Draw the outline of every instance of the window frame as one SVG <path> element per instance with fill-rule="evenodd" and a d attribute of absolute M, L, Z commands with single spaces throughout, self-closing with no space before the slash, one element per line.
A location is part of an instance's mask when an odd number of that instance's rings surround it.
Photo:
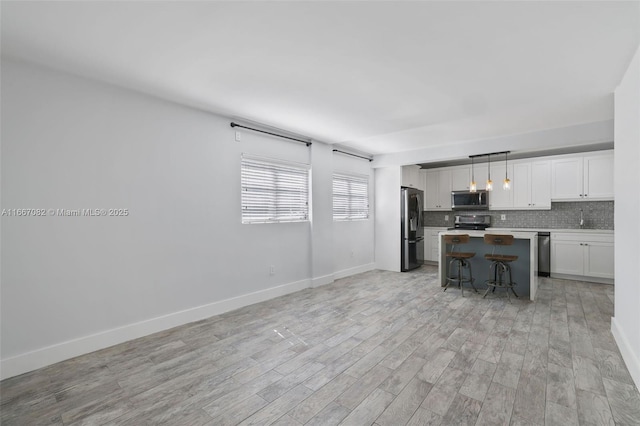
<path fill-rule="evenodd" d="M 334 221 L 353 221 L 368 220 L 370 217 L 370 196 L 369 191 L 370 185 L 369 183 L 370 177 L 367 175 L 338 171 L 334 171 L 332 178 L 332 216 Z M 336 194 L 336 180 L 347 188 L 343 188 L 346 192 Z M 346 198 L 340 207 L 336 202 L 336 196 Z M 364 190 L 358 187 L 358 185 L 363 186 Z"/>
<path fill-rule="evenodd" d="M 306 164 L 271 158 L 242 154 L 240 169 L 241 203 L 241 220 L 243 224 L 277 223 L 310 222 L 310 165 Z M 294 208 L 287 211 L 287 205 Z"/>

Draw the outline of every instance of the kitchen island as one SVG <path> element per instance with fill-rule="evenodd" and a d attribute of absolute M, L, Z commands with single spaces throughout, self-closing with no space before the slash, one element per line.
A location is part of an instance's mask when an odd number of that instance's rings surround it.
<path fill-rule="evenodd" d="M 468 244 L 456 247 L 456 251 L 475 252 L 475 257 L 469 259 L 472 267 L 475 286 L 482 295 L 487 287 L 484 282 L 489 278 L 489 266 L 491 262 L 485 259 L 484 255 L 492 252 L 495 248 L 497 253 L 518 255 L 518 260 L 511 263 L 511 267 L 513 275 L 513 281 L 517 283 L 515 290 L 521 299 L 528 298 L 532 301 L 535 300 L 538 284 L 538 263 L 537 232 L 520 231 L 512 232 L 494 230 L 490 229 L 484 230 L 451 230 L 439 232 L 439 272 L 438 277 L 442 286 L 446 285 L 446 279 L 448 263 L 446 253 L 451 249 L 443 242 L 443 236 L 447 234 L 468 234 L 471 238 Z M 492 246 L 484 243 L 484 234 L 508 234 L 514 236 L 514 244 L 510 246 Z M 467 283 L 465 287 L 471 288 Z"/>

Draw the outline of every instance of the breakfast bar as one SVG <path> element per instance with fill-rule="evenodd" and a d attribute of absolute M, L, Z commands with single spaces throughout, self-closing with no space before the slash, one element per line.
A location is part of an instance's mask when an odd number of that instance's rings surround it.
<path fill-rule="evenodd" d="M 493 231 L 490 228 L 486 230 L 452 230 L 439 232 L 439 271 L 438 278 L 442 286 L 446 285 L 446 281 L 448 262 L 445 254 L 452 248 L 444 243 L 443 236 L 449 234 L 467 234 L 471 237 L 469 243 L 464 246 L 464 251 L 476 253 L 475 257 L 468 259 L 472 267 L 475 280 L 475 286 L 482 294 L 487 287 L 484 283 L 488 279 L 490 262 L 484 258 L 485 254 L 493 252 L 494 246 L 484 244 L 484 234 L 506 234 L 515 236 L 513 245 L 499 248 L 504 253 L 517 255 L 519 259 L 512 263 L 513 281 L 517 283 L 515 290 L 521 299 L 528 298 L 531 302 L 535 300 L 538 284 L 538 247 L 537 232 L 515 231 L 517 232 Z"/>

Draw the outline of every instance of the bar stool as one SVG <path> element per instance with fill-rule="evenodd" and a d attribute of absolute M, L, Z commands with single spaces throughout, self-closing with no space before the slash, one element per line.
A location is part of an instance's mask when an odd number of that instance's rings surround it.
<path fill-rule="evenodd" d="M 443 291 L 447 289 L 451 283 L 457 283 L 457 285 L 461 290 L 463 298 L 464 296 L 464 292 L 463 283 L 468 282 L 476 293 L 478 292 L 473 283 L 474 279 L 472 275 L 471 263 L 467 260 L 474 257 L 476 253 L 462 252 L 455 252 L 455 246 L 458 245 L 467 244 L 469 241 L 469 234 L 450 234 L 443 236 L 445 244 L 449 244 L 452 245 L 451 251 L 446 253 L 446 257 L 451 259 L 448 264 L 446 281 L 447 282 Z M 457 266 L 457 276 L 451 276 L 451 268 Z M 468 276 L 466 279 L 463 273 L 466 268 L 468 271 Z"/>
<path fill-rule="evenodd" d="M 515 255 L 495 253 L 498 246 L 506 246 L 513 245 L 514 235 L 485 234 L 484 239 L 484 243 L 494 246 L 492 253 L 483 255 L 486 259 L 492 262 L 489 269 L 489 280 L 486 281 L 487 289 L 483 296 L 483 298 L 491 291 L 495 292 L 495 288 L 505 288 L 507 292 L 507 296 L 510 301 L 510 295 L 509 291 L 510 289 L 517 298 L 518 296 L 514 289 L 516 285 L 512 278 L 511 263 L 519 258 Z M 505 276 L 507 272 L 509 276 L 507 281 Z"/>

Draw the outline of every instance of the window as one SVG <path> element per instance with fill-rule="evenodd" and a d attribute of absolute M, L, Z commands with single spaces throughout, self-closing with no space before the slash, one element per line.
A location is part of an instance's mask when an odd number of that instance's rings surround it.
<path fill-rule="evenodd" d="M 276 160 L 272 160 L 250 157 L 243 155 L 241 162 L 242 212 L 242 223 L 292 222 L 308 220 L 309 167 L 303 164 L 280 162 Z"/>
<path fill-rule="evenodd" d="M 369 215 L 368 188 L 368 176 L 341 174 L 333 174 L 333 216 L 334 220 L 346 220 L 367 219 Z"/>

